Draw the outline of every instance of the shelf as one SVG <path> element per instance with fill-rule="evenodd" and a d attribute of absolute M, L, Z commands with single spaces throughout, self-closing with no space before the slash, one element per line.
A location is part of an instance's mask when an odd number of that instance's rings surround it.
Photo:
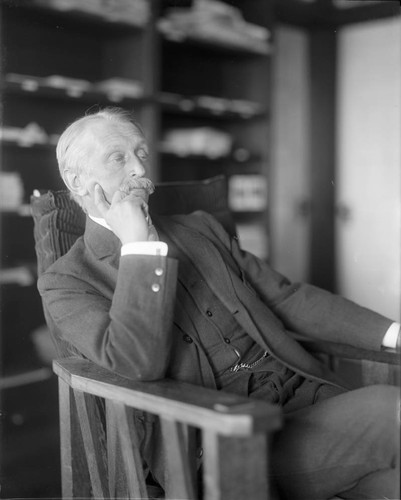
<path fill-rule="evenodd" d="M 0 214 L 3 215 L 12 215 L 22 217 L 32 217 L 31 208 L 29 204 L 24 204 L 17 207 L 13 208 L 0 207 Z"/>
<path fill-rule="evenodd" d="M 268 56 L 272 53 L 272 49 L 270 46 L 264 47 L 263 46 L 257 47 L 249 44 L 235 43 L 232 41 L 226 41 L 222 39 L 198 35 L 182 35 L 178 38 L 175 38 L 170 35 L 162 33 L 165 42 L 173 44 L 187 46 L 191 48 L 198 48 L 202 49 L 213 50 L 222 54 L 229 54 L 230 56 L 237 55 L 240 57 L 247 56 Z"/>
<path fill-rule="evenodd" d="M 208 96 L 185 96 L 177 94 L 165 93 L 161 93 L 158 99 L 163 111 L 167 113 L 193 116 L 202 118 L 203 117 L 211 119 L 232 120 L 246 120 L 267 117 L 268 112 L 256 103 L 243 101 L 243 109 L 237 112 L 240 100 L 226 99 Z M 211 104 L 205 104 L 208 99 Z"/>
<path fill-rule="evenodd" d="M 395 1 L 379 2 L 369 5 L 359 4 L 345 9 L 336 7 L 328 3 L 320 2 L 316 2 L 308 4 L 297 0 L 281 0 L 275 3 L 275 12 L 278 20 L 284 23 L 311 28 L 315 26 L 324 27 L 331 27 L 347 25 L 347 24 L 366 21 L 395 16 L 400 14 L 399 2 Z"/>
<path fill-rule="evenodd" d="M 221 156 L 216 158 L 205 155 L 196 155 L 192 154 L 188 155 L 182 155 L 169 151 L 165 151 L 160 147 L 159 152 L 164 158 L 174 160 L 181 161 L 196 162 L 203 163 L 201 162 L 219 163 L 223 162 L 228 163 L 242 164 L 250 162 L 256 162 L 261 160 L 261 156 L 257 154 L 249 152 L 245 150 L 241 150 L 235 151 L 231 154 L 227 156 Z"/>
<path fill-rule="evenodd" d="M 31 0 L 4 0 L 4 4 L 12 8 L 23 8 L 30 12 L 31 16 L 37 16 L 42 21 L 46 21 L 53 22 L 57 19 L 57 23 L 63 22 L 68 23 L 72 23 L 79 25 L 91 26 L 100 29 L 108 28 L 114 31 L 118 31 L 122 29 L 140 31 L 146 28 L 147 23 L 138 24 L 119 18 L 114 18 L 111 16 L 107 16 L 101 13 L 91 12 L 72 8 L 58 9 L 45 5 L 36 4 Z"/>
<path fill-rule="evenodd" d="M 0 145 L 7 147 L 15 148 L 41 150 L 54 152 L 56 147 L 56 145 L 51 143 L 29 143 L 21 141 L 20 142 L 2 139 L 0 139 Z"/>
<path fill-rule="evenodd" d="M 142 105 L 153 101 L 154 99 L 149 96 L 143 96 L 135 98 L 131 97 L 119 97 L 115 96 L 111 93 L 107 94 L 103 92 L 91 91 L 83 91 L 71 89 L 72 90 L 41 85 L 35 81 L 37 77 L 32 76 L 26 83 L 14 83 L 8 82 L 3 84 L 0 89 L 3 94 L 30 96 L 36 98 L 56 99 L 61 100 L 73 101 L 81 103 L 87 103 L 91 105 L 97 104 L 112 105 L 117 105 L 125 107 L 131 107 L 135 105 Z"/>
<path fill-rule="evenodd" d="M 42 367 L 37 369 L 26 371 L 16 374 L 3 377 L 0 380 L 0 390 L 8 389 L 27 385 L 51 379 L 53 375 L 52 369 L 46 367 Z"/>

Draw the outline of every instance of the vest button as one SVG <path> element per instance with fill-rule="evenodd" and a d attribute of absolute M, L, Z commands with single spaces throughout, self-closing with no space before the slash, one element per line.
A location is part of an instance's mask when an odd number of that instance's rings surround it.
<path fill-rule="evenodd" d="M 213 315 L 213 313 L 209 310 L 207 310 L 206 313 L 208 317 L 212 317 Z"/>
<path fill-rule="evenodd" d="M 155 274 L 158 276 L 162 276 L 164 272 L 162 268 L 156 268 L 155 270 Z"/>
<path fill-rule="evenodd" d="M 152 291 L 156 293 L 159 292 L 160 288 L 160 285 L 156 283 L 153 283 L 151 287 Z"/>
<path fill-rule="evenodd" d="M 188 343 L 192 343 L 193 342 L 192 338 L 188 335 L 184 335 L 183 338 L 184 341 Z"/>

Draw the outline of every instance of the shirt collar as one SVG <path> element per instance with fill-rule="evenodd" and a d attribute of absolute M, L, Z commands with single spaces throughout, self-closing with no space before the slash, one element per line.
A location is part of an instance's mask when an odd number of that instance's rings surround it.
<path fill-rule="evenodd" d="M 106 220 L 102 218 L 91 216 L 93 215 L 88 214 L 89 218 L 95 222 L 96 223 L 111 231 L 112 231 L 111 227 L 107 224 Z"/>

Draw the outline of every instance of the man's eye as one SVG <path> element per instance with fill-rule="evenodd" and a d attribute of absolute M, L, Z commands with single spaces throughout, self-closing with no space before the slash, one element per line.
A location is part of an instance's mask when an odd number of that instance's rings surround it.
<path fill-rule="evenodd" d="M 148 158 L 148 153 L 145 149 L 141 148 L 137 151 L 137 155 L 139 159 L 144 161 L 145 160 Z"/>
<path fill-rule="evenodd" d="M 125 155 L 121 154 L 115 154 L 110 157 L 111 162 L 116 163 L 122 164 L 125 163 L 126 159 Z"/>

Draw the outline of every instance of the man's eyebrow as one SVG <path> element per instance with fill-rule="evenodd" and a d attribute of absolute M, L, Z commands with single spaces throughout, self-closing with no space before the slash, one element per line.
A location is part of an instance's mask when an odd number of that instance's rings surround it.
<path fill-rule="evenodd" d="M 143 147 L 148 148 L 148 147 L 147 143 L 145 139 L 142 139 L 137 142 L 136 147 Z"/>

